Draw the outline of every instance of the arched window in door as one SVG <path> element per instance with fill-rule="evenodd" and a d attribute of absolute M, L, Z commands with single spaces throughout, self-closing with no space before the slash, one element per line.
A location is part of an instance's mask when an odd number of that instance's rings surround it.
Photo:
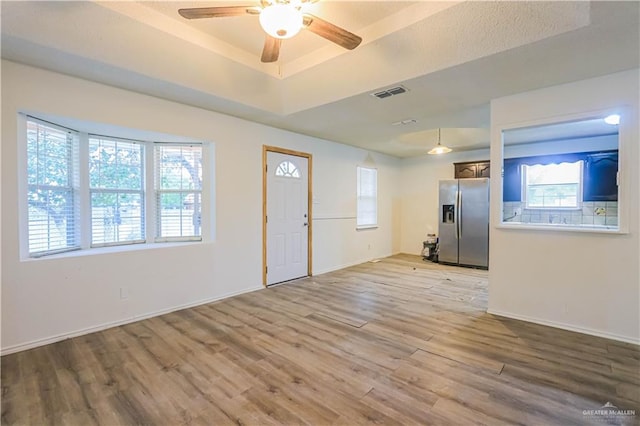
<path fill-rule="evenodd" d="M 281 177 L 300 178 L 300 172 L 298 168 L 292 162 L 288 161 L 282 161 L 278 166 L 275 171 L 275 175 Z"/>

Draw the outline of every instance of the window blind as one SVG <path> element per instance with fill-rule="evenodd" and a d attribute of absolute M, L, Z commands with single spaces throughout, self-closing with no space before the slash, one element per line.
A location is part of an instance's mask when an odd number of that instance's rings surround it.
<path fill-rule="evenodd" d="M 78 133 L 73 131 L 28 117 L 27 122 L 27 149 L 28 251 L 30 256 L 35 257 L 79 248 L 77 211 L 78 167 L 77 161 Z"/>
<path fill-rule="evenodd" d="M 144 146 L 137 142 L 125 140 L 107 138 L 89 135 L 89 168 L 91 219 L 91 246 L 98 246 L 129 243 L 145 242 L 144 201 Z"/>
<path fill-rule="evenodd" d="M 202 173 L 202 159 L 203 149 L 201 144 L 187 145 L 155 144 L 155 178 L 156 200 L 156 240 L 160 241 L 173 240 L 201 240 Z"/>
<path fill-rule="evenodd" d="M 377 226 L 377 169 L 362 167 L 357 167 L 357 227 L 362 228 L 373 227 Z"/>

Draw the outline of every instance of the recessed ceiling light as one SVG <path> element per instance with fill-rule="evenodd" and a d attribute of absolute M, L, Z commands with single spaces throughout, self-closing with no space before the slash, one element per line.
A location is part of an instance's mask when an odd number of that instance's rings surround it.
<path fill-rule="evenodd" d="M 392 126 L 405 125 L 412 124 L 417 122 L 417 120 L 413 119 L 406 119 L 404 120 L 403 120 L 392 123 Z"/>
<path fill-rule="evenodd" d="M 604 118 L 605 123 L 612 125 L 618 125 L 620 122 L 620 115 L 616 114 L 612 114 Z"/>

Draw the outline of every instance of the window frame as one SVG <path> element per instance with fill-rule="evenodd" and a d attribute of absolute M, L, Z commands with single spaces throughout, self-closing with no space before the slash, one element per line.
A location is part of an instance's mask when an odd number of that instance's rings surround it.
<path fill-rule="evenodd" d="M 155 211 L 154 242 L 160 242 L 198 241 L 202 241 L 203 227 L 202 215 L 203 207 L 204 167 L 205 151 L 202 143 L 155 143 L 153 147 L 153 170 L 154 174 L 153 185 L 153 194 L 155 206 Z M 202 176 L 199 189 L 162 189 L 160 184 L 159 161 L 159 149 L 166 147 L 175 147 L 177 146 L 200 147 L 200 152 L 201 172 Z M 198 215 L 199 227 L 199 235 L 161 236 L 162 218 L 162 214 L 159 210 L 160 206 L 160 199 L 163 194 L 194 194 L 194 200 L 198 194 L 200 211 Z M 196 203 L 194 201 L 194 213 Z"/>
<path fill-rule="evenodd" d="M 579 163 L 579 169 L 576 197 L 576 206 L 533 206 L 529 204 L 529 198 L 528 193 L 529 186 L 527 182 L 528 167 L 533 167 L 536 165 L 522 164 L 520 165 L 521 169 L 522 182 L 521 183 L 521 199 L 524 204 L 524 208 L 528 210 L 542 211 L 547 210 L 578 210 L 582 209 L 583 200 L 584 176 L 585 171 L 584 166 L 584 160 L 578 160 L 572 163 Z M 549 166 L 557 163 L 551 163 L 549 164 L 538 164 L 541 166 Z"/>
<path fill-rule="evenodd" d="M 87 176 L 89 184 L 88 192 L 89 216 L 89 239 L 91 248 L 128 245 L 145 243 L 147 239 L 146 236 L 146 205 L 147 189 L 145 183 L 146 147 L 144 142 L 128 139 L 92 134 L 88 134 L 87 143 L 90 150 L 92 138 L 101 141 L 129 143 L 140 146 L 140 189 L 126 189 L 119 186 L 116 188 L 99 188 L 91 186 L 91 170 L 89 169 Z M 98 193 L 107 194 L 114 194 L 118 196 L 121 194 L 135 194 L 140 195 L 140 204 L 141 212 L 140 217 L 141 225 L 140 234 L 141 238 L 137 239 L 116 241 L 110 242 L 95 243 L 93 239 L 94 235 L 93 230 L 93 195 Z M 90 153 L 87 153 L 87 160 L 89 164 L 91 163 Z"/>
<path fill-rule="evenodd" d="M 301 175 L 299 169 L 295 164 L 288 160 L 283 160 L 276 168 L 274 175 L 277 177 L 281 177 L 295 179 L 301 179 Z"/>
<path fill-rule="evenodd" d="M 26 233 L 25 246 L 29 257 L 35 258 L 77 250 L 81 249 L 81 243 L 79 233 L 79 225 L 80 221 L 78 204 L 79 196 L 79 174 L 77 161 L 79 142 L 79 133 L 71 129 L 33 117 L 28 116 L 24 122 L 25 150 L 25 162 L 24 179 L 26 190 L 25 196 L 26 210 Z M 29 197 L 32 191 L 61 191 L 61 188 L 66 188 L 61 192 L 67 192 L 71 195 L 70 212 L 65 214 L 68 229 L 70 225 L 73 236 L 72 243 L 70 243 L 67 235 L 67 245 L 64 247 L 42 250 L 31 252 L 30 248 L 31 242 L 31 217 L 29 203 Z M 66 134 L 67 153 L 64 159 L 66 163 L 67 185 L 62 186 L 49 184 L 29 183 L 29 153 L 28 130 L 29 122 L 55 130 Z M 51 234 L 48 230 L 46 241 L 49 248 L 51 245 Z M 50 214 L 47 212 L 47 224 L 51 222 Z M 73 220 L 72 225 L 68 224 L 69 219 Z M 68 205 L 65 210 L 69 209 Z"/>
<path fill-rule="evenodd" d="M 497 213 L 491 216 L 491 223 L 494 228 L 508 230 L 527 230 L 551 232 L 569 232 L 625 235 L 629 233 L 629 167 L 627 155 L 630 148 L 635 142 L 633 128 L 633 110 L 627 105 L 619 105 L 596 110 L 583 111 L 510 123 L 498 124 L 492 127 L 492 137 L 499 142 L 499 150 L 492 145 L 491 163 L 501 164 L 502 172 L 492 183 L 492 194 L 497 194 L 499 204 L 495 210 Z M 622 117 L 617 128 L 617 143 L 616 147 L 598 148 L 597 151 L 618 151 L 617 192 L 617 225 L 580 225 L 568 224 L 524 223 L 511 221 L 512 217 L 504 218 L 504 205 L 512 200 L 504 200 L 505 183 L 507 179 L 505 164 L 514 157 L 505 156 L 504 149 L 505 132 L 530 127 L 546 126 L 569 122 L 603 118 L 612 114 L 617 114 Z M 578 152 L 588 152 L 583 148 L 578 148 Z"/>
<path fill-rule="evenodd" d="M 145 249 L 157 245 L 169 247 L 175 244 L 187 244 L 214 241 L 215 237 L 215 147 L 213 143 L 202 141 L 185 141 L 170 135 L 162 135 L 161 141 L 147 140 L 140 140 L 139 135 L 148 135 L 150 139 L 155 139 L 157 134 L 150 131 L 135 130 L 97 123 L 79 122 L 78 127 L 90 130 L 99 127 L 100 133 L 75 130 L 58 123 L 71 123 L 70 119 L 61 118 L 53 122 L 39 118 L 22 111 L 18 116 L 18 137 L 21 147 L 18 151 L 18 190 L 20 202 L 18 203 L 19 247 L 20 260 L 36 260 L 40 258 L 79 256 L 117 251 Z M 75 246 L 53 251 L 29 253 L 29 199 L 28 163 L 30 156 L 27 147 L 27 127 L 30 120 L 77 134 L 72 159 L 76 167 L 74 181 Z M 92 244 L 91 227 L 91 203 L 89 141 L 90 136 L 111 140 L 121 140 L 140 144 L 142 149 L 142 204 L 144 211 L 141 217 L 143 224 L 142 241 L 126 241 L 103 244 Z M 197 238 L 186 238 L 156 239 L 156 218 L 154 176 L 154 146 L 167 143 L 175 145 L 198 145 L 202 147 L 201 160 L 201 207 L 199 220 L 200 234 Z M 136 133 L 136 138 L 126 137 L 131 133 Z"/>
<path fill-rule="evenodd" d="M 378 172 L 377 168 L 358 166 L 356 168 L 356 230 L 373 229 L 378 228 Z M 372 173 L 374 177 L 373 195 L 363 194 L 362 181 L 363 173 Z M 369 200 L 373 198 L 373 207 L 374 205 L 373 216 L 374 220 L 371 222 L 365 222 L 362 214 L 364 200 Z"/>

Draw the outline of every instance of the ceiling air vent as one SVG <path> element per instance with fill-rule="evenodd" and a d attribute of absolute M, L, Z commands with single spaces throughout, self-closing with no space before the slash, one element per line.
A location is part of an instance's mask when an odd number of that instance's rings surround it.
<path fill-rule="evenodd" d="M 381 99 L 387 98 L 392 96 L 397 95 L 404 93 L 408 91 L 409 90 L 402 86 L 397 86 L 395 87 L 390 88 L 377 92 L 371 94 L 371 95 Z"/>

